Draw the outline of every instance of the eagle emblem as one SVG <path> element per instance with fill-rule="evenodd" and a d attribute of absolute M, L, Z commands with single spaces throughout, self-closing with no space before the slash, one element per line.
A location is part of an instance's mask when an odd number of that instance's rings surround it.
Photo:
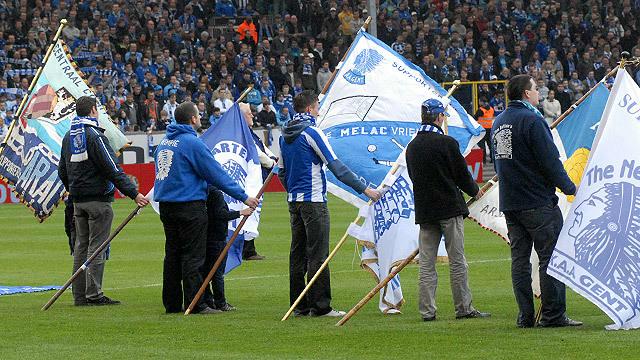
<path fill-rule="evenodd" d="M 376 66 L 380 64 L 384 57 L 377 51 L 373 49 L 364 49 L 357 55 L 354 63 L 354 67 L 342 76 L 350 83 L 358 85 L 365 85 L 365 74 L 372 71 Z"/>

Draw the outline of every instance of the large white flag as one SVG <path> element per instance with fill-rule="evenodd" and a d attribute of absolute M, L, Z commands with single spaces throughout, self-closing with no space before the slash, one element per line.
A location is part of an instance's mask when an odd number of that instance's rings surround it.
<path fill-rule="evenodd" d="M 417 247 L 419 227 L 414 222 L 413 188 L 405 169 L 401 167 L 393 177 L 385 179 L 396 161 L 404 161 L 403 150 L 418 130 L 421 122 L 421 104 L 431 98 L 438 98 L 444 103 L 450 103 L 448 125 L 449 134 L 459 142 L 461 153 L 467 154 L 484 134 L 484 130 L 462 107 L 455 99 L 445 99 L 446 90 L 430 78 L 418 67 L 408 61 L 385 44 L 361 29 L 336 74 L 335 79 L 321 100 L 318 125 L 326 134 L 338 157 L 373 188 L 386 184 L 390 188 L 383 198 L 370 208 L 361 209 L 361 214 L 368 220 L 360 231 L 352 226 L 350 233 L 367 245 L 363 250 L 362 266 L 373 272 L 377 280 L 381 280 L 388 275 L 394 265 L 408 257 Z M 332 173 L 327 173 L 328 190 L 337 196 L 359 207 L 365 206 L 368 199 L 337 180 Z M 391 290 L 383 291 L 380 307 L 383 312 L 397 309 L 403 302 L 398 276 L 391 283 Z"/>
<path fill-rule="evenodd" d="M 640 89 L 626 71 L 619 71 L 607 103 L 580 187 L 563 227 L 547 271 L 551 275 L 563 282 L 601 308 L 615 323 L 607 329 L 631 329 L 640 327 L 640 149 L 637 144 L 640 137 Z"/>

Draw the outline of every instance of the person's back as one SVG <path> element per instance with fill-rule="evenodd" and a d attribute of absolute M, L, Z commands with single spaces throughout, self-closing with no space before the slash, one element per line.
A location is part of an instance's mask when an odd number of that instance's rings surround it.
<path fill-rule="evenodd" d="M 408 171 L 411 178 L 415 179 L 413 183 L 416 206 L 416 223 L 422 223 L 449 218 L 460 215 L 467 216 L 469 212 L 462 195 L 458 188 L 469 194 L 476 194 L 478 187 L 470 175 L 465 162 L 459 151 L 459 146 L 456 140 L 449 136 L 431 131 L 425 131 L 421 129 L 407 147 L 406 157 Z"/>
<path fill-rule="evenodd" d="M 511 253 L 511 275 L 514 292 L 519 311 L 516 322 L 517 327 L 528 328 L 536 325 L 544 327 L 578 326 L 583 324 L 567 317 L 566 308 L 565 285 L 546 273 L 563 223 L 563 218 L 555 191 L 557 186 L 567 195 L 575 195 L 576 187 L 569 178 L 559 158 L 559 153 L 553 141 L 549 127 L 536 107 L 539 103 L 539 94 L 536 83 L 530 75 L 519 75 L 510 79 L 508 86 L 508 94 L 511 101 L 505 111 L 497 117 L 492 129 L 496 169 L 500 182 L 499 194 L 500 208 L 504 215 L 509 237 Z M 531 281 L 532 268 L 530 261 L 532 247 L 539 257 L 539 267 L 533 270 L 539 272 L 542 309 L 539 322 L 536 320 Z"/>
<path fill-rule="evenodd" d="M 501 188 L 500 195 L 500 211 L 530 209 L 558 202 L 558 198 L 555 194 L 555 186 L 562 185 L 564 190 L 570 191 L 573 185 L 566 175 L 559 160 L 559 153 L 554 143 L 549 127 L 543 117 L 530 110 L 521 102 L 511 102 L 506 110 L 495 119 L 492 130 L 492 138 L 496 171 L 500 179 Z"/>

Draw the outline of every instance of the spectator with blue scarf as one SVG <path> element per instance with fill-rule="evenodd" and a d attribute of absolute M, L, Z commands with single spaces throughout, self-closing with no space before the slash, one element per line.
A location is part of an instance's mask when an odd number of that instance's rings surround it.
<path fill-rule="evenodd" d="M 112 201 L 113 203 L 115 188 L 135 201 L 140 208 L 148 204 L 148 200 L 142 195 L 117 163 L 117 158 L 97 120 L 98 113 L 96 99 L 88 96 L 83 96 L 76 100 L 76 116 L 71 122 L 71 129 L 65 136 L 62 143 L 61 157 L 58 166 L 59 176 L 73 200 L 76 236 L 73 254 L 74 256 L 73 272 L 79 269 L 101 244 L 106 241 L 109 235 L 113 218 Z M 105 257 L 104 253 L 96 257 L 87 268 L 85 274 L 76 278 L 73 283 L 73 296 L 75 306 L 94 305 L 118 305 L 119 301 L 108 298 L 102 291 Z"/>

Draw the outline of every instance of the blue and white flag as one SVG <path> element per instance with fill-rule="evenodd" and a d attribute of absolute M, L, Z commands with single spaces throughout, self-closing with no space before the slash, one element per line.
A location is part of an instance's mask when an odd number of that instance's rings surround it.
<path fill-rule="evenodd" d="M 430 78 L 418 67 L 408 61 L 385 44 L 361 29 L 328 90 L 321 100 L 318 126 L 325 132 L 337 157 L 372 187 L 387 186 L 387 191 L 381 200 L 370 207 L 366 206 L 367 198 L 341 183 L 331 173 L 327 174 L 328 190 L 337 196 L 361 208 L 360 213 L 365 219 L 363 226 L 352 225 L 348 232 L 363 244 L 362 266 L 373 273 L 378 281 L 386 277 L 394 266 L 409 256 L 418 246 L 419 225 L 415 225 L 412 182 L 407 174 L 403 150 L 417 132 L 421 122 L 421 104 L 428 99 L 436 98 L 449 105 L 448 134 L 458 141 L 461 153 L 466 154 L 484 135 L 484 130 L 454 98 L 445 99 L 446 90 Z M 381 293 L 380 310 L 385 313 L 397 312 L 404 300 L 397 275 Z M 395 175 L 389 172 L 396 161 L 401 165 Z"/>
<path fill-rule="evenodd" d="M 637 140 L 640 136 L 640 123 L 638 115 L 640 108 L 640 89 L 626 71 L 618 72 L 602 118 L 578 192 L 567 217 L 548 267 L 547 273 L 563 282 L 602 309 L 615 322 L 606 329 L 632 329 L 640 327 L 640 150 L 637 145 Z"/>
<path fill-rule="evenodd" d="M 379 186 L 392 165 L 417 131 L 421 122 L 421 104 L 428 99 L 437 98 L 445 103 L 446 90 L 430 78 L 417 66 L 411 63 L 375 37 L 361 30 L 356 37 L 352 46 L 320 104 L 320 114 L 317 121 L 318 127 L 324 131 L 338 157 L 357 174 L 374 187 Z M 458 141 L 461 153 L 466 155 L 484 135 L 484 130 L 463 108 L 455 99 L 451 98 L 448 122 L 448 134 Z M 365 195 L 359 195 L 347 186 L 341 183 L 331 174 L 327 174 L 328 191 L 357 206 L 363 206 L 368 200 Z"/>
<path fill-rule="evenodd" d="M 202 141 L 210 148 L 214 157 L 226 171 L 245 191 L 249 196 L 256 196 L 262 185 L 262 172 L 257 150 L 254 140 L 237 103 L 201 136 Z M 241 264 L 244 240 L 252 240 L 258 236 L 258 228 L 262 203 L 261 201 L 259 206 L 247 220 L 244 225 L 240 234 L 229 251 L 227 259 L 225 274 Z M 224 193 L 225 198 L 230 210 L 241 210 L 247 206 Z M 232 235 L 241 219 L 237 219 L 229 222 L 228 237 Z"/>

